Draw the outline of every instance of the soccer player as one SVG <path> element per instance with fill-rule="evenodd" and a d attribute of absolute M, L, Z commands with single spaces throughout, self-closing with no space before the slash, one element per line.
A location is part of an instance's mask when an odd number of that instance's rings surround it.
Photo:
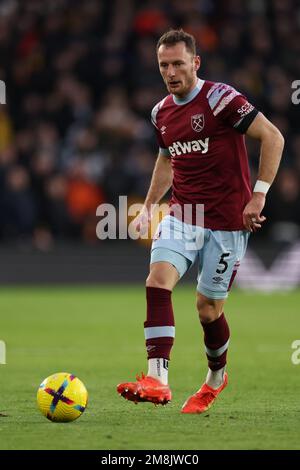
<path fill-rule="evenodd" d="M 117 390 L 124 398 L 136 402 L 151 402 L 157 404 L 167 404 L 171 399 L 171 391 L 168 384 L 168 363 L 175 336 L 175 327 L 171 297 L 172 289 L 194 262 L 198 260 L 197 308 L 203 332 L 208 365 L 206 380 L 199 390 L 186 401 L 181 409 L 181 413 L 201 413 L 207 410 L 227 384 L 226 361 L 230 332 L 224 313 L 224 305 L 239 264 L 245 253 L 249 234 L 261 228 L 265 218 L 262 214 L 267 192 L 276 175 L 284 146 L 284 140 L 279 130 L 240 93 L 230 85 L 208 81 L 197 77 L 201 58 L 197 55 L 194 37 L 181 30 L 172 30 L 165 33 L 156 44 L 159 69 L 169 94 L 153 108 L 152 119 L 157 135 L 159 151 L 143 210 L 136 220 L 137 229 L 142 232 L 151 221 L 151 206 L 159 202 L 172 186 L 172 193 L 170 214 L 164 217 L 153 240 L 151 252 L 150 273 L 146 282 L 147 316 L 144 327 L 148 360 L 148 374 L 137 377 L 136 381 L 119 384 Z M 247 152 L 243 133 L 260 141 L 260 161 L 256 185 L 251 189 Z M 204 224 L 201 220 L 202 204 L 204 208 Z M 185 211 L 186 206 L 193 210 Z"/>

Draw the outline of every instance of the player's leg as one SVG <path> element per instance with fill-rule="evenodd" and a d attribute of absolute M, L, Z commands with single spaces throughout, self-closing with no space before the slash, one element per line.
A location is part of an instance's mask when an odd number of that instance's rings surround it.
<path fill-rule="evenodd" d="M 175 332 L 175 324 L 171 297 L 172 291 L 179 279 L 180 275 L 176 267 L 168 261 L 157 261 L 150 264 L 150 272 L 146 282 L 147 315 L 144 324 L 144 330 L 148 363 L 148 371 L 147 375 L 155 378 L 159 380 L 164 384 L 168 384 L 168 364 L 170 357 L 170 353 L 174 342 Z M 163 254 L 165 259 L 175 256 L 178 257 L 177 253 L 169 253 L 168 251 Z M 158 260 L 156 252 L 154 258 Z M 161 259 L 161 254 L 158 259 Z"/>
<path fill-rule="evenodd" d="M 189 227 L 174 217 L 168 216 L 161 223 L 153 242 L 151 255 L 150 272 L 146 282 L 147 304 L 147 318 L 144 325 L 148 363 L 148 375 L 158 379 L 164 384 L 168 384 L 168 364 L 175 336 L 175 326 L 171 296 L 173 289 L 178 281 L 192 265 L 197 255 L 197 250 L 187 250 L 186 244 L 187 230 L 189 231 Z"/>
<path fill-rule="evenodd" d="M 224 314 L 224 304 L 241 259 L 244 255 L 248 239 L 248 234 L 244 232 L 232 232 L 210 231 L 207 241 L 203 250 L 201 264 L 201 273 L 198 279 L 197 308 L 204 335 L 205 348 L 208 361 L 208 372 L 205 382 L 198 392 L 188 399 L 182 409 L 182 413 L 200 413 L 206 411 L 212 404 L 217 396 L 227 385 L 227 376 L 225 370 L 230 333 L 229 327 Z"/>
<path fill-rule="evenodd" d="M 225 299 L 215 299 L 209 298 L 198 292 L 197 293 L 197 308 L 200 322 L 203 328 L 205 349 L 208 362 L 208 371 L 205 383 L 216 390 L 223 384 L 227 357 L 227 352 L 229 343 L 230 333 L 228 324 L 224 314 L 224 309 Z"/>
<path fill-rule="evenodd" d="M 150 272 L 146 282 L 147 316 L 144 325 L 148 364 L 148 374 L 135 382 L 120 384 L 117 389 L 120 394 L 131 401 L 150 401 L 164 404 L 171 399 L 171 392 L 168 386 L 168 364 L 175 335 L 175 325 L 171 297 L 174 286 L 189 268 L 197 255 L 197 252 L 186 255 L 184 251 L 185 247 L 184 237 L 179 236 L 184 226 L 168 215 L 161 223 L 158 229 L 158 236 L 154 238 L 151 254 Z M 164 229 L 169 236 L 164 236 Z M 176 240 L 173 235 L 176 230 Z"/>
<path fill-rule="evenodd" d="M 146 401 L 156 404 L 167 404 L 172 398 L 171 391 L 168 385 L 168 364 L 170 357 L 170 352 L 173 345 L 175 334 L 175 327 L 171 296 L 172 291 L 180 276 L 174 265 L 166 261 L 156 261 L 150 264 L 150 272 L 146 282 L 147 315 L 144 327 L 148 364 L 148 373 L 137 378 L 136 382 L 126 382 L 118 385 L 117 390 L 124 398 L 136 403 Z M 172 258 L 175 264 L 174 258 L 180 256 L 164 249 L 162 254 L 156 253 L 155 258 L 159 257 L 165 259 Z"/>
<path fill-rule="evenodd" d="M 205 382 L 200 389 L 185 402 L 182 408 L 182 413 L 187 413 L 191 414 L 198 413 L 202 413 L 208 410 L 219 394 L 227 386 L 227 375 L 225 371 L 227 351 L 229 342 L 229 328 L 225 317 L 223 311 L 225 301 L 220 299 L 215 299 L 209 298 L 198 292 L 197 295 L 197 306 L 199 317 L 204 333 L 204 340 L 206 353 L 208 361 L 208 371 Z"/>

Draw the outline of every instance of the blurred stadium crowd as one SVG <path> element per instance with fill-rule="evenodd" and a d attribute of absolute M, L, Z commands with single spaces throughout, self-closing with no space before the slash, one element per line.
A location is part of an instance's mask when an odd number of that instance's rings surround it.
<path fill-rule="evenodd" d="M 7 106 L 0 105 L 0 236 L 2 240 L 27 240 L 42 248 L 57 239 L 75 239 L 90 242 L 96 240 L 96 207 L 102 202 L 118 203 L 118 196 L 126 194 L 134 201 L 141 201 L 147 190 L 156 156 L 157 147 L 150 119 L 151 108 L 166 94 L 156 63 L 155 45 L 159 36 L 170 27 L 181 27 L 196 36 L 202 63 L 199 75 L 207 79 L 229 83 L 242 92 L 279 127 L 286 139 L 284 158 L 280 173 L 271 191 L 265 214 L 269 219 L 268 228 L 259 235 L 292 240 L 300 235 L 300 156 L 299 107 L 291 102 L 291 83 L 300 77 L 300 12 L 297 0 L 173 0 L 151 1 L 117 0 L 50 0 L 1 0 L 0 5 L 0 79 L 5 81 L 7 89 Z M 256 174 L 259 150 L 257 143 L 247 141 L 252 171 Z"/>

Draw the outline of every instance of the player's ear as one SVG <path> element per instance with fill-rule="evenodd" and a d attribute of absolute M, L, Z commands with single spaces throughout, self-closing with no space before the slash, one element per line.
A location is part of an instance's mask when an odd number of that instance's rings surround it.
<path fill-rule="evenodd" d="M 195 56 L 194 59 L 194 70 L 197 71 L 199 70 L 201 64 L 201 60 L 200 56 Z"/>

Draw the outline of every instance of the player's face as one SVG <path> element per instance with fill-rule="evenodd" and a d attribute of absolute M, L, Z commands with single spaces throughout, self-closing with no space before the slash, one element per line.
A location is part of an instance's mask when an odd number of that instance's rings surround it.
<path fill-rule="evenodd" d="M 200 66 L 200 56 L 193 56 L 192 53 L 187 50 L 184 42 L 180 42 L 173 46 L 161 45 L 158 50 L 158 60 L 160 72 L 169 92 L 179 97 L 183 97 L 193 89 L 197 82 L 197 71 Z"/>

